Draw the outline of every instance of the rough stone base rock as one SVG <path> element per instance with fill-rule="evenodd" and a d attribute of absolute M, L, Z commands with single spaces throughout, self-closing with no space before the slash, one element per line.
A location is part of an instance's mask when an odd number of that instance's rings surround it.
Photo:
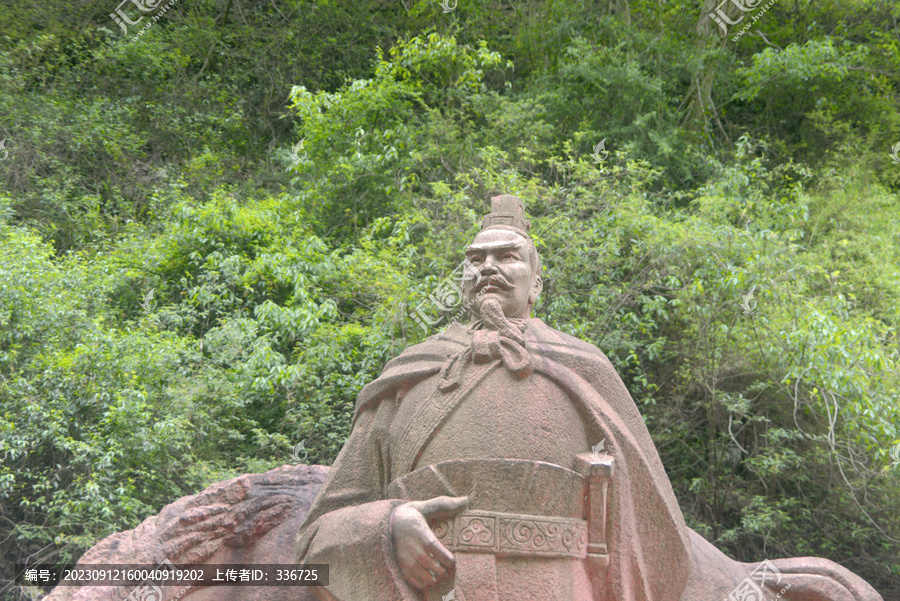
<path fill-rule="evenodd" d="M 292 563 L 296 533 L 326 477 L 328 468 L 324 466 L 287 465 L 262 474 L 249 474 L 215 484 L 198 494 L 182 498 L 164 507 L 158 515 L 147 518 L 134 530 L 114 534 L 102 540 L 78 561 L 82 564 L 158 564 L 167 559 L 176 564 L 231 564 Z M 180 593 L 179 601 L 314 601 L 307 587 L 272 587 L 222 586 L 196 588 L 181 592 L 181 587 L 163 587 L 164 599 L 155 601 L 172 601 Z M 58 586 L 43 601 L 125 601 L 134 587 L 95 586 L 91 587 L 66 587 Z"/>

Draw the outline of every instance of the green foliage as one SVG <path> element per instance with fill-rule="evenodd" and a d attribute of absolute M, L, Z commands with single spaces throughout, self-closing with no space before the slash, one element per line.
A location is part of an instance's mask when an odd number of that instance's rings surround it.
<path fill-rule="evenodd" d="M 205 0 L 173 7 L 140 37 L 122 35 L 103 6 L 49 1 L 0 13 L 0 133 L 9 156 L 0 155 L 0 537 L 0 578 L 20 559 L 75 558 L 104 535 L 134 526 L 166 504 L 222 479 L 295 461 L 292 452 L 303 441 L 310 463 L 331 463 L 348 433 L 355 397 L 392 356 L 447 324 L 424 331 L 408 317 L 458 265 L 493 194 L 524 196 L 544 268 L 544 290 L 535 315 L 607 352 L 645 416 L 689 524 L 740 560 L 820 554 L 840 561 L 886 591 L 898 584 L 900 474 L 889 452 L 900 440 L 897 326 L 900 321 L 900 173 L 887 154 L 900 135 L 897 16 L 880 0 L 774 5 L 738 42 L 703 37 L 701 9 L 695 3 L 616 0 L 602 9 L 580 0 L 463 3 L 447 14 L 432 0 L 390 4 L 331 1 Z M 603 138 L 610 155 L 598 163 L 590 155 Z"/>

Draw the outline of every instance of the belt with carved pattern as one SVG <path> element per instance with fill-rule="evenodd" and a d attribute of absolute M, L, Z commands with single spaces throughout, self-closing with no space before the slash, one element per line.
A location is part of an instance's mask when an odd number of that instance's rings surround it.
<path fill-rule="evenodd" d="M 582 519 L 526 515 L 479 510 L 467 510 L 450 519 L 438 519 L 430 521 L 431 528 L 443 545 L 453 552 L 492 553 L 501 556 L 519 556 L 584 559 L 587 555 L 587 522 Z"/>

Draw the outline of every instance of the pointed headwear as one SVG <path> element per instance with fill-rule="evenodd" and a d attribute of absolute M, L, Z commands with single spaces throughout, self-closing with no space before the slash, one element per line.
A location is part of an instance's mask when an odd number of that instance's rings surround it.
<path fill-rule="evenodd" d="M 483 217 L 482 230 L 493 228 L 501 229 L 514 229 L 527 239 L 531 239 L 527 232 L 530 228 L 530 221 L 525 218 L 524 204 L 521 198 L 511 195 L 499 195 L 491 198 L 491 213 Z"/>

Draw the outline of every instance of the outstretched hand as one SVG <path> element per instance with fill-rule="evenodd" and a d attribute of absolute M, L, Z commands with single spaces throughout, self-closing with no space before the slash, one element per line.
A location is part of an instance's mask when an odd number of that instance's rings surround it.
<path fill-rule="evenodd" d="M 469 501 L 468 497 L 455 497 L 441 496 L 425 501 L 412 501 L 396 506 L 391 517 L 392 538 L 396 557 L 403 576 L 409 584 L 418 590 L 422 591 L 447 577 L 455 564 L 455 559 L 452 554 L 437 538 L 428 525 L 427 518 L 451 518 L 467 508 Z"/>

